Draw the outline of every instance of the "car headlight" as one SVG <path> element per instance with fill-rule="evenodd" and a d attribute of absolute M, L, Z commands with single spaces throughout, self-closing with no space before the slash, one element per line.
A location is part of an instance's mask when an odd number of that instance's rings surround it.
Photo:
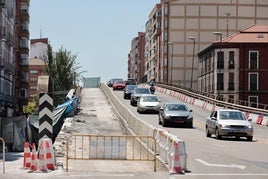
<path fill-rule="evenodd" d="M 169 115 L 164 115 L 165 120 L 166 119 L 170 119 L 172 117 Z"/>
<path fill-rule="evenodd" d="M 230 125 L 222 124 L 219 126 L 222 128 L 230 128 Z"/>
<path fill-rule="evenodd" d="M 193 120 L 193 115 L 192 117 L 191 115 L 187 117 L 187 120 Z"/>
<path fill-rule="evenodd" d="M 248 125 L 247 127 L 248 129 L 252 129 L 253 128 L 252 125 Z"/>

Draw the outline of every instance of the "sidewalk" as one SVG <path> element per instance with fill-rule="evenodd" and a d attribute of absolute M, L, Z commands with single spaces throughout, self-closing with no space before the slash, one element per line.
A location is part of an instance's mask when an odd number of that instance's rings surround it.
<path fill-rule="evenodd" d="M 2 163 L 0 163 L 0 178 L 8 178 L 8 179 L 21 177 L 26 178 L 49 178 L 53 177 L 60 178 L 105 178 L 109 177 L 116 178 L 138 178 L 142 177 L 151 178 L 168 178 L 169 174 L 167 169 L 160 165 L 157 166 L 157 172 L 153 172 L 153 166 L 152 162 L 124 161 L 95 160 L 85 161 L 75 161 L 69 162 L 70 172 L 65 172 L 65 162 L 66 142 L 66 138 L 71 134 L 77 133 L 86 134 L 113 135 L 125 135 L 121 127 L 119 118 L 115 114 L 104 93 L 98 88 L 84 88 L 81 94 L 82 98 L 80 106 L 81 110 L 78 115 L 72 118 L 67 118 L 61 131 L 58 135 L 54 144 L 56 163 L 56 170 L 45 173 L 28 173 L 27 170 L 22 170 L 23 162 L 23 153 L 7 153 L 6 158 L 5 174 L 2 174 Z"/>

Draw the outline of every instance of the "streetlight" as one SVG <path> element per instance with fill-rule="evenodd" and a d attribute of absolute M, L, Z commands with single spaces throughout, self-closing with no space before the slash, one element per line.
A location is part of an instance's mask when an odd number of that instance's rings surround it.
<path fill-rule="evenodd" d="M 220 73 L 221 66 L 220 63 L 222 63 L 223 57 L 221 53 L 222 39 L 222 34 L 223 36 L 222 32 L 213 32 L 213 34 L 220 37 L 220 48 L 219 55 L 217 57 L 217 65 L 219 69 L 219 75 Z M 218 93 L 218 97 L 220 97 L 220 87 L 219 83 L 220 84 L 218 80 L 219 76 L 217 74 L 217 83 Z"/>
<path fill-rule="evenodd" d="M 193 78 L 193 74 L 194 60 L 195 46 L 195 44 L 196 38 L 191 36 L 187 38 L 190 40 L 193 40 L 193 47 L 192 60 L 191 75 L 191 83 L 190 88 L 192 89 Z"/>
<path fill-rule="evenodd" d="M 171 74 L 170 81 L 172 85 L 172 80 L 173 66 L 173 42 L 167 42 L 169 43 L 167 44 L 172 46 L 171 57 Z"/>
<path fill-rule="evenodd" d="M 230 14 L 228 11 L 227 13 L 225 13 L 227 17 L 227 23 L 226 21 L 227 25 L 227 36 L 228 38 L 229 25 L 228 21 Z"/>

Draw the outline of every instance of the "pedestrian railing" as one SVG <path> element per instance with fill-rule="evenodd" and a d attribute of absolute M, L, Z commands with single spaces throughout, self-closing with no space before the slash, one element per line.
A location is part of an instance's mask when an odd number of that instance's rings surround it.
<path fill-rule="evenodd" d="M 0 141 L 2 142 L 2 151 L 3 155 L 1 160 L 0 161 L 1 162 L 3 162 L 3 173 L 5 173 L 5 143 L 4 139 L 0 137 Z M 0 142 L 0 144 L 1 144 L 1 143 Z"/>
<path fill-rule="evenodd" d="M 67 138 L 67 144 L 66 167 L 66 171 L 68 171 L 69 165 L 69 160 L 118 160 L 139 161 L 152 161 L 154 165 L 154 173 L 156 170 L 156 142 L 154 137 L 150 136 L 113 136 L 78 134 L 73 134 Z"/>

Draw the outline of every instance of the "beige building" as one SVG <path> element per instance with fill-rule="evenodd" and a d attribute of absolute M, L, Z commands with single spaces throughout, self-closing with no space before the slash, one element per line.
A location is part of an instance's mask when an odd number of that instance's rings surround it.
<path fill-rule="evenodd" d="M 156 5 L 150 13 L 146 26 L 146 42 L 145 54 L 150 54 L 152 49 L 156 50 L 156 57 L 151 57 L 155 62 L 149 63 L 150 59 L 147 58 L 145 74 L 147 77 L 147 82 L 153 79 L 158 82 L 170 83 L 186 87 L 192 87 L 193 89 L 197 89 L 198 70 L 198 62 L 197 53 L 208 46 L 219 38 L 214 32 L 221 32 L 223 37 L 231 35 L 253 24 L 268 24 L 268 1 L 264 0 L 207 0 L 203 1 L 193 0 L 161 0 L 160 5 Z M 151 31 L 147 29 L 153 29 L 158 32 L 151 36 Z M 161 20 L 156 20 L 156 23 L 148 23 L 160 18 Z M 159 26 L 161 27 L 161 31 L 158 33 Z M 156 69 L 153 74 L 151 69 Z"/>

